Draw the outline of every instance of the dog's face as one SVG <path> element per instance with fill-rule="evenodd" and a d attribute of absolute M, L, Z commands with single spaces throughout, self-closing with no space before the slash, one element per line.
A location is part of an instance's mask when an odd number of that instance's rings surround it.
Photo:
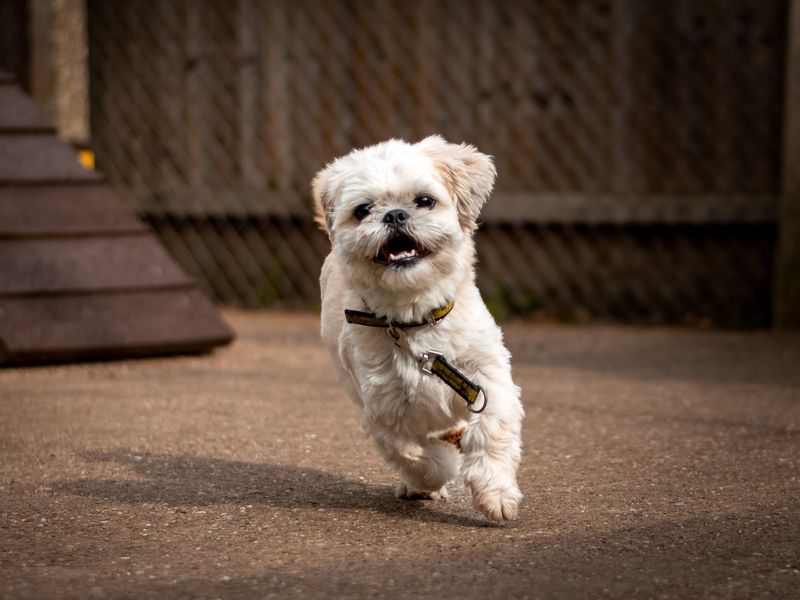
<path fill-rule="evenodd" d="M 414 289 L 435 286 L 440 279 L 471 268 L 474 253 L 472 237 L 480 210 L 490 193 L 494 183 L 495 169 L 491 159 L 470 146 L 450 144 L 438 136 L 431 136 L 416 144 L 393 140 L 355 151 L 332 162 L 314 178 L 313 188 L 318 220 L 327 231 L 336 253 L 346 262 L 350 276 L 357 282 L 371 282 L 389 290 Z"/>

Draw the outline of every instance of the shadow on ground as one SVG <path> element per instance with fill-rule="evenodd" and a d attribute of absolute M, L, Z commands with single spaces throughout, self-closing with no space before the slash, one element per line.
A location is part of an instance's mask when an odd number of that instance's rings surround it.
<path fill-rule="evenodd" d="M 192 576 L 168 582 L 139 582 L 125 590 L 117 590 L 115 597 L 138 598 L 185 597 L 256 597 L 268 591 L 283 597 L 312 597 L 320 593 L 330 597 L 442 597 L 456 595 L 467 597 L 654 597 L 667 591 L 667 596 L 749 597 L 765 595 L 789 598 L 800 578 L 800 507 L 794 498 L 779 494 L 769 505 L 741 507 L 700 517 L 682 516 L 679 510 L 640 515 L 639 522 L 609 528 L 602 520 L 570 514 L 571 508 L 541 494 L 532 494 L 519 529 L 500 529 L 497 536 L 482 536 L 477 550 L 463 527 L 487 526 L 484 521 L 441 511 L 430 503 L 397 501 L 390 486 L 369 484 L 315 469 L 187 456 L 174 456 L 121 450 L 113 452 L 88 452 L 82 455 L 87 461 L 124 467 L 140 479 L 77 479 L 55 486 L 59 491 L 108 501 L 133 504 L 162 503 L 175 507 L 204 506 L 219 504 L 255 504 L 284 509 L 309 508 L 340 509 L 382 514 L 398 520 L 391 527 L 403 528 L 402 518 L 427 523 L 419 535 L 448 540 L 445 550 L 437 543 L 411 554 L 385 555 L 381 548 L 389 542 L 375 538 L 371 544 L 372 551 L 352 562 L 352 555 L 331 539 L 328 550 L 301 571 L 275 565 L 249 577 L 212 579 Z M 469 564 L 479 554 L 480 562 Z"/>
<path fill-rule="evenodd" d="M 71 494 L 125 503 L 164 503 L 171 507 L 204 506 L 224 503 L 245 504 L 259 504 L 281 508 L 313 508 L 366 510 L 411 519 L 472 527 L 494 526 L 481 519 L 438 511 L 432 502 L 397 500 L 391 486 L 370 484 L 348 479 L 340 475 L 309 468 L 189 456 L 176 456 L 119 450 L 114 452 L 87 452 L 80 455 L 85 461 L 97 463 L 113 463 L 127 467 L 141 478 L 133 480 L 119 479 L 77 479 L 57 484 L 54 489 Z"/>

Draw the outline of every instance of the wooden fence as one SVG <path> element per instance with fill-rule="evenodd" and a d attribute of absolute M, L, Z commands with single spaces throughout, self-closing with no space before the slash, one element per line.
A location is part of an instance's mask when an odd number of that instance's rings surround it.
<path fill-rule="evenodd" d="M 498 190 L 484 213 L 485 226 L 479 235 L 481 287 L 499 314 L 538 312 L 568 318 L 606 318 L 655 321 L 704 321 L 737 327 L 769 324 L 776 210 L 780 194 L 787 4 L 786 0 L 623 0 L 547 1 L 417 0 L 372 2 L 364 0 L 234 1 L 88 0 L 93 141 L 101 167 L 140 213 L 153 223 L 176 256 L 220 301 L 251 306 L 316 304 L 316 276 L 327 242 L 310 224 L 309 180 L 324 163 L 350 149 L 391 137 L 413 140 L 437 131 L 453 141 L 466 140 L 495 156 L 499 171 Z"/>

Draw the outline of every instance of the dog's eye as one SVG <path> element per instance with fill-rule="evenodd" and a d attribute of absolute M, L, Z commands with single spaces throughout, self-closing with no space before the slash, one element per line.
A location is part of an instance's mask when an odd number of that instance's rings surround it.
<path fill-rule="evenodd" d="M 370 214 L 371 208 L 371 204 L 365 203 L 357 206 L 353 213 L 354 217 L 359 221 L 363 220 L 365 218 Z"/>
<path fill-rule="evenodd" d="M 414 201 L 417 207 L 422 208 L 432 208 L 436 205 L 436 200 L 432 197 L 427 195 L 416 197 Z"/>

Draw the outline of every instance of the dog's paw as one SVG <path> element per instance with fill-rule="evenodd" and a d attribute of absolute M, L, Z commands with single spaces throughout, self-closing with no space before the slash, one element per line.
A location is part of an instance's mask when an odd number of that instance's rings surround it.
<path fill-rule="evenodd" d="M 400 483 L 395 490 L 395 497 L 406 500 L 433 500 L 448 499 L 449 495 L 444 485 L 439 491 L 423 491 L 412 488 L 403 483 Z"/>
<path fill-rule="evenodd" d="M 522 494 L 516 485 L 512 484 L 505 487 L 477 490 L 473 487 L 473 503 L 476 509 L 482 512 L 488 519 L 498 522 L 513 520 L 517 518 L 519 510 L 519 505 L 522 499 Z"/>

